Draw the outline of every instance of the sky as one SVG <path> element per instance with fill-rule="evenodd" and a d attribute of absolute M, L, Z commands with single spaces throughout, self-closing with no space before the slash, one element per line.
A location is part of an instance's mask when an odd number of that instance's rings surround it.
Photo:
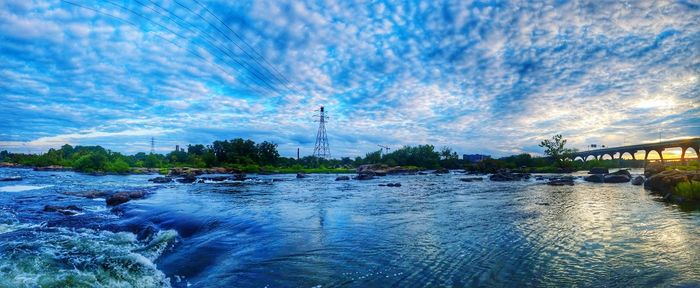
<path fill-rule="evenodd" d="M 539 141 L 562 133 L 572 148 L 586 149 L 588 144 L 615 146 L 700 135 L 700 1 L 308 1 L 108 0 L 102 1 L 0 0 L 0 150 L 37 153 L 68 143 L 74 145 L 98 145 L 127 154 L 150 151 L 150 140 L 153 136 L 157 152 L 168 153 L 175 145 L 202 144 L 238 137 L 277 143 L 282 156 L 311 155 L 318 127 L 317 108 L 325 105 L 329 118 L 326 125 L 332 157 L 361 156 L 384 145 L 396 149 L 405 145 L 432 144 L 439 148 L 448 146 L 460 153 L 477 153 L 503 156 L 518 153 L 542 154 Z"/>

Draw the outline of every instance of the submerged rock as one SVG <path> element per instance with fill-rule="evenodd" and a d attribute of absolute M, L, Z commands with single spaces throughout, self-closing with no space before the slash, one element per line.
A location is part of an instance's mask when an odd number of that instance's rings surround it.
<path fill-rule="evenodd" d="M 466 178 L 461 178 L 458 180 L 465 182 L 482 181 L 483 179 L 483 177 L 468 177 Z"/>
<path fill-rule="evenodd" d="M 197 179 L 195 175 L 193 174 L 187 174 L 181 178 L 177 179 L 176 181 L 180 183 L 192 183 L 196 181 Z"/>
<path fill-rule="evenodd" d="M 296 174 L 296 178 L 302 179 L 300 178 L 305 178 L 308 176 L 304 173 L 300 172 Z"/>
<path fill-rule="evenodd" d="M 385 186 L 392 187 L 400 187 L 402 186 L 401 183 L 389 183 Z"/>
<path fill-rule="evenodd" d="M 549 185 L 554 186 L 565 186 L 563 185 L 573 186 L 574 184 L 574 177 L 569 176 L 567 177 L 552 178 L 545 184 Z"/>
<path fill-rule="evenodd" d="M 513 173 L 506 171 L 501 171 L 496 173 L 488 177 L 492 181 L 519 181 L 531 178 L 529 173 Z"/>
<path fill-rule="evenodd" d="M 75 215 L 79 213 L 79 212 L 83 210 L 75 205 L 61 206 L 45 205 L 43 211 L 46 212 L 57 212 L 66 215 Z"/>
<path fill-rule="evenodd" d="M 631 184 L 634 185 L 640 185 L 644 184 L 645 180 L 643 176 L 639 175 L 640 176 L 636 176 L 633 180 L 632 178 Z"/>
<path fill-rule="evenodd" d="M 0 178 L 0 182 L 15 181 L 21 181 L 22 179 L 22 177 L 20 176 L 12 176 L 8 177 Z"/>
<path fill-rule="evenodd" d="M 449 169 L 444 168 L 440 168 L 436 170 L 432 173 L 439 174 L 446 174 L 450 173 Z"/>
<path fill-rule="evenodd" d="M 343 181 L 350 180 L 350 177 L 348 176 L 339 176 L 334 180 L 337 181 Z"/>
<path fill-rule="evenodd" d="M 148 180 L 149 182 L 158 183 L 168 183 L 172 182 L 172 178 L 170 177 L 156 177 Z"/>

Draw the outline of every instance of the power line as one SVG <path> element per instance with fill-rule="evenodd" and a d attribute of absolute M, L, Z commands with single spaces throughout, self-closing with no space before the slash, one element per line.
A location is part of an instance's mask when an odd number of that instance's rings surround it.
<path fill-rule="evenodd" d="M 267 79 L 262 79 L 266 76 L 259 72 L 254 66 L 249 64 L 244 61 L 243 63 L 239 62 L 235 57 L 230 54 L 236 54 L 220 41 L 216 38 L 212 36 L 204 30 L 190 23 L 186 20 L 155 2 L 151 0 L 148 1 L 167 13 L 167 14 L 175 17 L 181 21 L 177 21 L 172 18 L 153 8 L 149 7 L 145 4 L 137 0 L 134 1 L 155 12 L 181 27 L 190 31 L 196 34 L 198 32 L 187 26 L 195 27 L 202 35 L 206 36 L 207 40 L 202 40 L 210 46 L 218 50 L 222 53 L 227 56 L 237 64 L 246 70 L 261 81 L 268 87 L 275 92 L 280 92 L 269 83 Z M 223 47 L 226 51 L 222 50 L 219 46 Z"/>
<path fill-rule="evenodd" d="M 182 39 L 187 40 L 187 38 L 163 25 L 129 8 L 109 0 L 105 0 L 105 2 L 109 3 L 121 9 L 127 10 L 133 14 L 138 16 L 144 19 L 149 22 L 154 24 L 160 27 Z M 274 87 L 273 87 L 263 79 L 261 78 L 251 70 L 245 68 L 239 61 L 234 58 L 229 56 L 233 61 L 243 68 L 254 74 L 255 77 L 259 79 L 273 91 L 277 92 Z M 254 79 L 249 77 L 249 79 L 256 83 L 257 85 L 262 86 L 259 82 Z M 210 45 L 216 48 L 223 52 L 224 51 L 215 46 Z M 221 58 L 220 56 L 216 58 Z M 223 58 L 219 60 L 224 60 Z"/>
<path fill-rule="evenodd" d="M 222 35 L 226 38 L 243 52 L 250 57 L 254 61 L 259 64 L 260 63 L 256 61 L 248 54 L 247 54 L 245 50 L 239 45 L 224 33 L 217 27 L 213 25 L 205 18 L 201 15 L 202 14 L 197 13 L 188 7 L 176 0 L 173 0 L 173 2 L 199 17 L 200 18 L 205 22 L 215 29 Z M 265 67 L 261 65 L 261 67 L 263 67 L 264 68 Z M 290 89 L 289 87 L 286 88 Z"/>
<path fill-rule="evenodd" d="M 197 0 L 192 0 L 200 6 L 205 9 L 205 11 L 211 15 L 216 19 L 230 31 L 254 53 L 262 60 L 283 79 L 287 83 L 291 84 L 291 82 L 280 72 L 276 69 L 274 65 L 273 65 L 260 54 L 250 45 L 236 32 L 232 29 L 224 22 L 203 4 Z M 241 49 L 245 54 L 251 56 L 242 49 Z M 278 80 L 282 80 L 279 77 Z M 276 75 L 273 76 L 277 77 Z"/>
<path fill-rule="evenodd" d="M 155 36 L 172 44 L 181 49 L 186 50 L 190 54 L 203 60 L 203 61 L 214 65 L 224 73 L 230 76 L 235 79 L 239 79 L 237 77 L 224 69 L 220 65 L 211 62 L 202 56 L 196 53 L 192 52 L 192 49 L 185 48 L 173 41 L 157 34 L 152 34 Z M 62 2 L 95 12 L 96 13 L 111 17 L 131 25 L 140 28 L 138 24 L 128 20 L 99 10 L 66 0 L 61 0 Z M 238 81 L 252 91 L 255 91 L 256 89 L 246 82 Z M 172 33 L 177 36 L 177 33 Z"/>

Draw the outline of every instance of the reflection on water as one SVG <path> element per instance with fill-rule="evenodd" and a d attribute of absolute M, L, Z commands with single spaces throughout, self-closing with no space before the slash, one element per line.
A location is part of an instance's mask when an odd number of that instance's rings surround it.
<path fill-rule="evenodd" d="M 429 286 L 700 286 L 700 211 L 685 212 L 649 194 L 640 187 L 627 184 L 596 184 L 577 181 L 575 186 L 552 187 L 533 180 L 526 182 L 460 182 L 460 175 L 389 176 L 369 181 L 334 181 L 335 175 L 314 175 L 305 179 L 295 179 L 293 175 L 258 176 L 258 180 L 224 184 L 170 184 L 159 186 L 147 182 L 148 176 L 116 176 L 94 177 L 65 172 L 50 174 L 26 171 L 22 185 L 56 185 L 42 189 L 0 194 L 0 203 L 9 220 L 0 223 L 0 246 L 8 252 L 23 243 L 33 243 L 22 257 L 39 263 L 59 253 L 69 259 L 74 256 L 85 264 L 71 271 L 102 277 L 121 277 L 124 265 L 137 269 L 123 283 L 204 287 L 219 286 Z M 62 194 L 74 190 L 126 190 L 144 187 L 153 191 L 147 199 L 127 203 L 114 210 L 100 209 L 100 202 Z M 84 215 L 66 216 L 39 212 L 44 204 L 85 206 Z M 78 250 L 51 242 L 48 234 L 88 242 L 98 248 Z M 26 275 L 69 275 L 53 259 L 46 269 L 23 270 Z M 125 252 L 143 256 L 147 262 L 134 266 L 129 261 L 115 262 L 113 258 Z M 0 264 L 2 277 L 18 269 L 9 257 Z M 42 243 L 52 246 L 54 253 L 31 252 Z M 401 181 L 402 187 L 381 187 L 377 184 Z M 106 240 L 112 238 L 127 239 L 117 244 Z M 85 230 L 100 237 L 85 238 Z M 104 262 L 122 264 L 104 268 Z M 24 234 L 43 236 L 31 239 Z"/>

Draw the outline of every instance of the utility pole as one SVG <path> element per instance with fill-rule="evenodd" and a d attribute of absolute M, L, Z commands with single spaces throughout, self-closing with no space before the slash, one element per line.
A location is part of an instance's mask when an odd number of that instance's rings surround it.
<path fill-rule="evenodd" d="M 331 156 L 328 139 L 326 132 L 325 124 L 327 117 L 323 106 L 321 106 L 319 110 L 320 111 L 319 120 L 319 127 L 317 133 L 313 155 L 314 156 L 320 158 L 330 158 Z"/>

